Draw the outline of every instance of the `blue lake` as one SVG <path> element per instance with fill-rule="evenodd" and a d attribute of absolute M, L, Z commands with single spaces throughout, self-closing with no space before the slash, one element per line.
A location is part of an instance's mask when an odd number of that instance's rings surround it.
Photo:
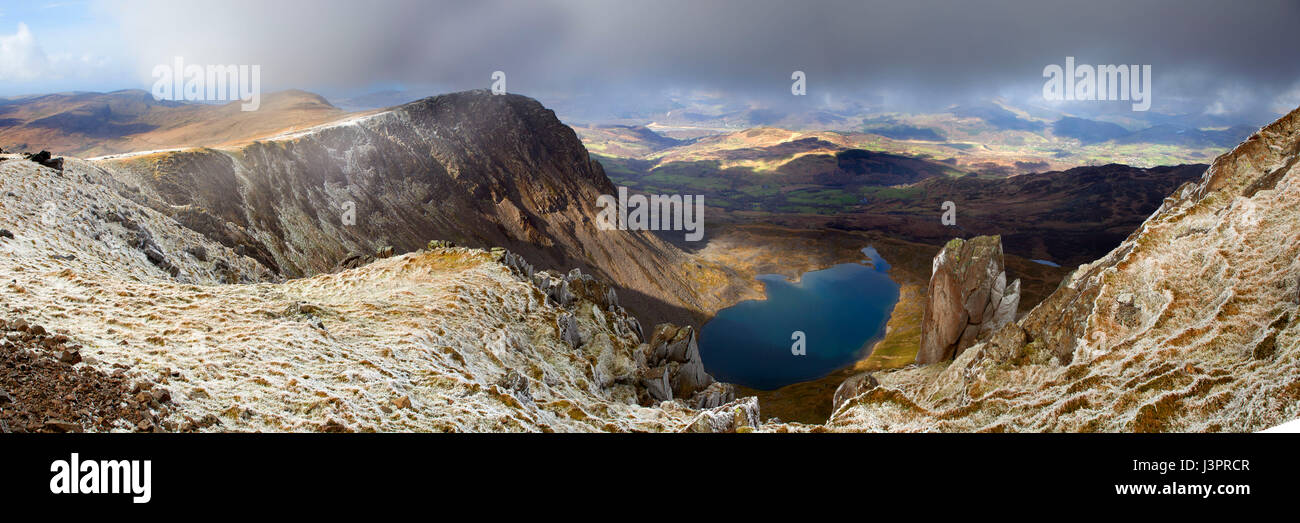
<path fill-rule="evenodd" d="M 899 286 L 888 277 L 889 266 L 872 247 L 862 249 L 871 262 L 841 264 L 827 269 L 805 273 L 797 284 L 780 275 L 768 274 L 758 276 L 765 286 L 767 299 L 742 302 L 721 311 L 700 330 L 700 349 L 705 369 L 719 380 L 764 390 L 774 389 L 790 384 L 820 378 L 867 355 L 871 344 L 883 335 L 885 326 L 899 295 Z M 794 331 L 803 331 L 806 354 L 796 355 L 792 353 Z"/>

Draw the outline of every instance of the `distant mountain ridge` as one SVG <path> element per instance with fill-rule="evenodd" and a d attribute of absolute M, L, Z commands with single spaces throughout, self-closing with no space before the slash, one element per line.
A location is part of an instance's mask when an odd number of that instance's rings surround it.
<path fill-rule="evenodd" d="M 210 146 L 241 143 L 278 134 L 288 130 L 309 127 L 345 117 L 348 113 L 332 105 L 322 97 L 305 91 L 292 90 L 266 94 L 258 111 L 241 111 L 239 101 L 220 104 L 188 103 L 154 99 L 150 93 L 142 90 L 126 90 L 107 93 L 64 93 L 9 99 L 0 104 L 0 146 L 10 150 L 50 150 L 56 153 L 84 157 L 181 147 Z"/>

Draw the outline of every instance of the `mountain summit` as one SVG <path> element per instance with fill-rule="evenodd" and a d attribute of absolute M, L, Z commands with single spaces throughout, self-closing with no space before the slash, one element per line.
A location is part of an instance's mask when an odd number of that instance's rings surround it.
<path fill-rule="evenodd" d="M 110 157 L 99 163 L 140 193 L 150 206 L 229 247 L 243 250 L 274 272 L 290 278 L 329 272 L 349 257 L 371 255 L 387 245 L 402 253 L 419 249 L 431 240 L 449 240 L 461 246 L 508 248 L 543 267 L 575 267 L 620 284 L 627 305 L 649 320 L 689 321 L 716 299 L 696 296 L 693 283 L 681 275 L 689 257 L 646 231 L 600 231 L 595 223 L 597 197 L 616 192 L 599 163 L 592 160 L 573 131 L 537 101 L 521 96 L 472 91 L 427 98 L 377 113 L 358 115 L 236 147 L 191 149 Z M 691 273 L 724 279 L 723 273 L 702 266 Z"/>

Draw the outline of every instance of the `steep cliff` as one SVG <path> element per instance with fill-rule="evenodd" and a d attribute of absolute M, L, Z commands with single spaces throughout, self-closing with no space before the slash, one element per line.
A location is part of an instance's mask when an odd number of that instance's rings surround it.
<path fill-rule="evenodd" d="M 1262 429 L 1300 416 L 1300 215 L 1295 210 L 1300 204 L 1300 113 L 1298 109 L 1263 129 L 1212 164 L 1198 183 L 1185 184 L 1117 248 L 1098 261 L 1081 266 L 1064 280 L 1060 288 L 1020 320 L 994 333 L 988 342 L 972 346 L 951 362 L 874 374 L 880 384 L 846 401 L 830 420 L 830 428 L 843 430 L 1046 431 L 1245 431 Z"/>
<path fill-rule="evenodd" d="M 650 321 L 688 322 L 717 307 L 716 297 L 696 295 L 698 279 L 726 281 L 726 269 L 696 262 L 647 231 L 600 231 L 595 224 L 597 196 L 616 192 L 599 164 L 591 159 L 573 131 L 535 100 L 515 95 L 495 96 L 481 90 L 433 97 L 374 114 L 360 116 L 238 147 L 176 151 L 108 157 L 100 162 L 127 184 L 138 187 L 150 206 L 229 247 L 243 251 L 285 278 L 327 273 L 350 255 L 375 253 L 380 247 L 393 246 L 396 253 L 411 252 L 438 238 L 478 248 L 505 247 L 544 267 L 578 267 L 618 284 L 627 306 Z"/>

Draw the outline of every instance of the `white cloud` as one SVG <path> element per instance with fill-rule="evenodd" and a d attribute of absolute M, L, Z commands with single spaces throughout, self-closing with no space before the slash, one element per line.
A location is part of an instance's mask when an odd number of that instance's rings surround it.
<path fill-rule="evenodd" d="M 1205 106 L 1203 114 L 1211 116 L 1228 116 L 1239 113 L 1251 107 L 1257 96 L 1257 92 L 1249 86 L 1235 82 L 1215 89 L 1214 101 Z"/>
<path fill-rule="evenodd" d="M 1300 83 L 1298 83 L 1290 89 L 1280 94 L 1274 99 L 1272 108 L 1276 113 L 1286 114 L 1300 106 Z"/>
<path fill-rule="evenodd" d="M 26 24 L 19 22 L 16 34 L 9 35 L 0 35 L 0 81 L 29 81 L 47 78 L 51 71 L 50 62 L 34 36 Z"/>

